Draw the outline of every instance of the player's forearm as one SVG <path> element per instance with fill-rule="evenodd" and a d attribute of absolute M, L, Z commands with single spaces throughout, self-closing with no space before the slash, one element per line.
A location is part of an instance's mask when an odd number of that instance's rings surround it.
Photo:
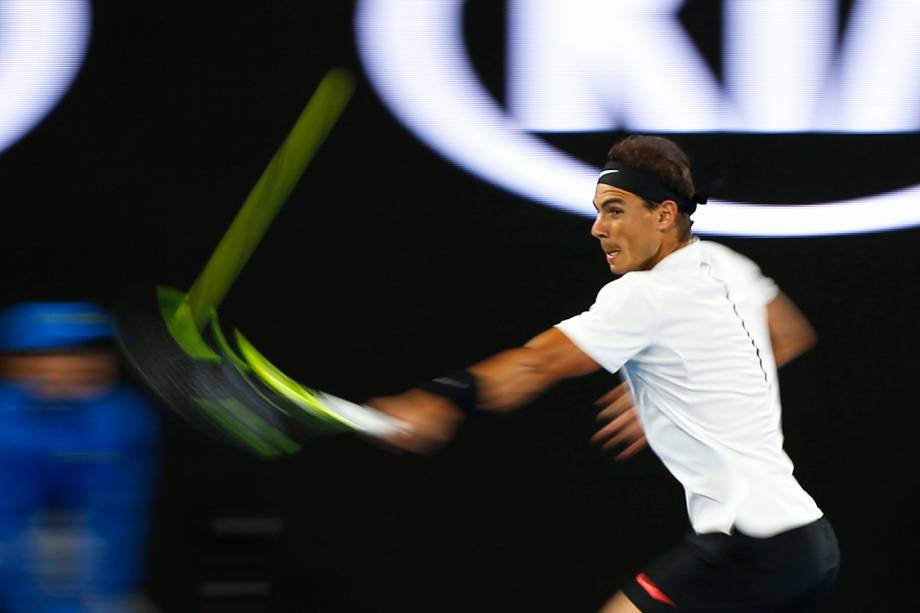
<path fill-rule="evenodd" d="M 561 332 L 555 328 L 546 331 L 533 339 L 524 347 L 505 351 L 472 366 L 469 370 L 476 378 L 478 390 L 478 407 L 487 410 L 511 410 L 528 402 L 561 380 L 586 374 L 596 370 L 600 367 L 578 348 Z"/>
<path fill-rule="evenodd" d="M 468 414 L 476 410 L 510 410 L 525 404 L 560 380 L 583 375 L 597 370 L 601 367 L 584 353 L 560 330 L 553 328 L 542 333 L 530 341 L 523 347 L 504 351 L 465 369 L 432 380 L 417 387 L 422 391 L 446 398 L 461 412 Z"/>
<path fill-rule="evenodd" d="M 771 339 L 774 357 L 777 368 L 779 368 L 811 349 L 817 342 L 817 337 L 812 330 L 810 334 L 804 334 L 795 338 L 775 339 Z"/>
<path fill-rule="evenodd" d="M 502 352 L 469 368 L 476 378 L 478 390 L 478 408 L 486 410 L 511 410 L 525 404 L 553 385 L 558 380 L 549 369 L 545 368 L 535 349 L 525 347 Z"/>

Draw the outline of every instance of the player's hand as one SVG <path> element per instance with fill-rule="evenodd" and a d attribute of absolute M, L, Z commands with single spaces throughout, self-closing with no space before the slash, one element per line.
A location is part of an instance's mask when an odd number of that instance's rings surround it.
<path fill-rule="evenodd" d="M 384 441 L 400 449 L 420 453 L 431 453 L 451 440 L 457 428 L 464 418 L 463 414 L 452 402 L 441 396 L 417 389 L 413 389 L 397 395 L 375 398 L 367 402 L 370 406 L 407 423 L 411 431 L 386 437 Z"/>
<path fill-rule="evenodd" d="M 631 391 L 627 382 L 623 382 L 599 399 L 595 404 L 601 408 L 597 416 L 597 420 L 606 424 L 593 435 L 591 442 L 602 444 L 602 449 L 608 450 L 619 446 L 623 449 L 616 454 L 616 461 L 625 460 L 635 455 L 647 446 L 647 441 L 641 424 L 639 420 Z"/>

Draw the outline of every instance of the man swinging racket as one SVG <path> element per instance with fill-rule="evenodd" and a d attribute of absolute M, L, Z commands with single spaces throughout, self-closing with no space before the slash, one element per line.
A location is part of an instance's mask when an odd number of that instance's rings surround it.
<path fill-rule="evenodd" d="M 624 372 L 632 397 L 622 387 L 610 394 L 602 417 L 615 419 L 598 433 L 598 438 L 627 445 L 627 456 L 647 443 L 684 487 L 692 533 L 682 542 L 647 565 L 605 605 L 601 613 L 684 610 L 741 611 L 812 611 L 833 588 L 840 563 L 835 533 L 817 505 L 793 477 L 793 464 L 783 450 L 776 368 L 812 344 L 811 328 L 795 307 L 749 260 L 715 243 L 701 241 L 690 235 L 691 217 L 698 202 L 686 155 L 674 142 L 660 137 L 634 136 L 615 144 L 599 177 L 594 200 L 597 216 L 592 228 L 617 279 L 602 288 L 590 310 L 557 324 L 520 348 L 505 351 L 472 366 L 394 396 L 376 398 L 369 403 L 412 426 L 387 440 L 401 448 L 424 453 L 448 441 L 461 420 L 472 411 L 510 411 L 523 405 L 559 381 L 603 369 Z M 630 423 L 633 398 L 640 423 Z"/>

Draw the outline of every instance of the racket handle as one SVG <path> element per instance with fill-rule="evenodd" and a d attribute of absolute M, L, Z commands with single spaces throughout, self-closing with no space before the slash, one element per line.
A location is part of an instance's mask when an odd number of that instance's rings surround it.
<path fill-rule="evenodd" d="M 321 402 L 334 412 L 353 424 L 360 432 L 382 438 L 411 432 L 411 426 L 407 423 L 377 410 L 370 406 L 357 404 L 325 392 L 319 392 L 317 395 Z"/>

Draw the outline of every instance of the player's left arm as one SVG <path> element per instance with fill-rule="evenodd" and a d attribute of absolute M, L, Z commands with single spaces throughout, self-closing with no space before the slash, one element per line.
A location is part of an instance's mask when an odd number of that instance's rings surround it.
<path fill-rule="evenodd" d="M 501 352 L 468 368 L 467 372 L 475 379 L 475 409 L 489 411 L 509 411 L 522 406 L 561 380 L 588 374 L 599 369 L 599 365 L 579 348 L 560 330 L 553 328 L 542 333 L 521 347 Z M 411 424 L 411 433 L 394 436 L 388 440 L 399 447 L 413 451 L 428 452 L 441 445 L 451 438 L 465 414 L 455 402 L 444 396 L 415 388 L 398 395 L 372 399 L 368 404 Z"/>
<path fill-rule="evenodd" d="M 477 378 L 478 398 L 477 408 L 486 410 L 501 411 L 513 410 L 528 402 L 561 380 L 590 374 L 601 367 L 579 348 L 560 330 L 552 328 L 535 337 L 522 347 L 505 351 L 472 366 L 468 370 Z"/>

